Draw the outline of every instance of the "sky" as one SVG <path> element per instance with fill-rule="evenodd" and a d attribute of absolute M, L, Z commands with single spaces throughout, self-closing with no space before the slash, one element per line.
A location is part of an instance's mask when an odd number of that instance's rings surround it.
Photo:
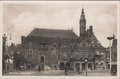
<path fill-rule="evenodd" d="M 86 20 L 86 28 L 90 28 L 88 27 L 92 25 L 93 27 L 93 31 L 95 35 L 102 45 L 105 47 L 109 46 L 109 42 L 106 38 L 109 36 L 113 36 L 114 33 L 116 37 L 117 35 L 117 5 L 114 3 L 103 3 L 99 2 L 95 3 L 96 2 L 91 3 L 76 1 L 77 2 L 65 1 L 57 1 L 53 2 L 45 1 L 47 2 L 31 3 L 4 3 L 3 6 L 3 33 L 7 34 L 8 40 L 8 44 L 10 44 L 12 42 L 16 44 L 20 44 L 21 42 L 21 36 L 26 36 L 35 28 L 39 28 L 58 29 L 65 29 L 67 30 L 73 28 L 73 30 L 78 36 L 79 34 L 79 21 L 82 7 L 84 8 Z M 9 41 L 10 34 L 12 39 L 10 40 Z"/>

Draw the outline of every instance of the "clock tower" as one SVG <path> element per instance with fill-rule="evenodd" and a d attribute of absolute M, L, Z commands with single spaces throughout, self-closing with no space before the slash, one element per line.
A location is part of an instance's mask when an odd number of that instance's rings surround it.
<path fill-rule="evenodd" d="M 79 36 L 84 36 L 84 35 L 86 32 L 86 21 L 84 13 L 84 9 L 82 7 L 82 10 L 79 23 L 80 27 L 80 32 Z"/>

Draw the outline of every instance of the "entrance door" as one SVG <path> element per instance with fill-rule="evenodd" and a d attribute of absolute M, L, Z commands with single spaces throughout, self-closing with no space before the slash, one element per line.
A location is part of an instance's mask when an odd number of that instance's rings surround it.
<path fill-rule="evenodd" d="M 89 63 L 88 66 L 88 68 L 92 70 L 92 63 Z"/>
<path fill-rule="evenodd" d="M 85 63 L 82 63 L 82 70 L 85 70 Z"/>
<path fill-rule="evenodd" d="M 41 63 L 44 63 L 44 56 L 42 56 L 41 59 Z"/>
<path fill-rule="evenodd" d="M 60 70 L 64 70 L 64 66 L 65 67 L 63 62 L 61 62 L 60 65 Z"/>
<path fill-rule="evenodd" d="M 70 63 L 68 62 L 67 61 L 66 65 L 69 70 L 70 68 Z"/>
<path fill-rule="evenodd" d="M 78 63 L 76 63 L 75 66 L 76 68 L 80 68 L 80 64 Z"/>
<path fill-rule="evenodd" d="M 45 60 L 44 56 L 41 56 L 41 69 L 44 70 L 44 66 Z"/>

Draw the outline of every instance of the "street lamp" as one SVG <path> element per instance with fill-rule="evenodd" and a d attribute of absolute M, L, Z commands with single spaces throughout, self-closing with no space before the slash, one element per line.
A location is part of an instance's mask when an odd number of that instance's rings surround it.
<path fill-rule="evenodd" d="M 88 59 L 86 57 L 85 61 L 86 67 L 86 77 L 87 75 L 87 65 Z"/>
<path fill-rule="evenodd" d="M 110 56 L 110 71 L 111 69 L 111 40 L 114 38 L 112 37 L 107 37 L 108 41 L 109 39 L 110 48 L 109 46 Z"/>
<path fill-rule="evenodd" d="M 91 42 L 92 50 L 94 54 L 94 59 L 93 57 L 94 65 L 94 71 L 96 67 L 95 68 L 95 63 L 96 57 L 94 47 L 94 42 Z"/>

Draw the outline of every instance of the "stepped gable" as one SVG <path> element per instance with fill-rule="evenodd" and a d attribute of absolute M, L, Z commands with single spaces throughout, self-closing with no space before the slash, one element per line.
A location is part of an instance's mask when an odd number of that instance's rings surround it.
<path fill-rule="evenodd" d="M 98 40 L 94 34 L 91 36 L 91 41 L 94 45 L 95 48 L 104 48 Z"/>

